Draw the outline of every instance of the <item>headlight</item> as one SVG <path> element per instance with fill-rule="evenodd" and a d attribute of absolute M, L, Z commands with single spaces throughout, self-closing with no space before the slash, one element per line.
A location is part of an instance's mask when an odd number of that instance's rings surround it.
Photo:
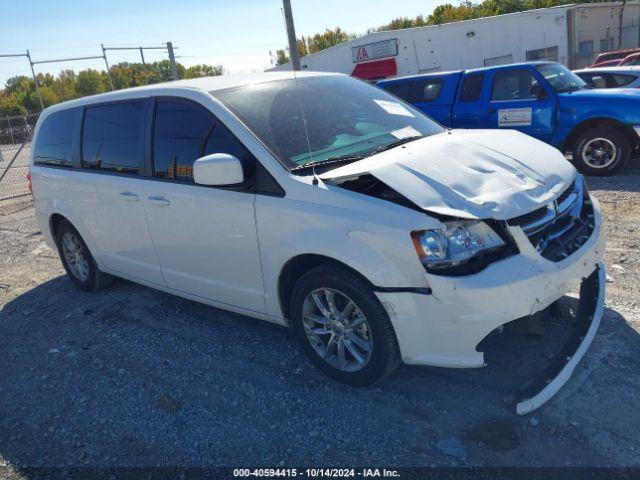
<path fill-rule="evenodd" d="M 412 232 L 411 236 L 417 253 L 421 261 L 427 270 L 432 270 L 457 266 L 465 263 L 479 255 L 500 249 L 506 245 L 499 235 L 484 222 L 480 221 L 455 221 L 444 223 L 447 228 Z"/>

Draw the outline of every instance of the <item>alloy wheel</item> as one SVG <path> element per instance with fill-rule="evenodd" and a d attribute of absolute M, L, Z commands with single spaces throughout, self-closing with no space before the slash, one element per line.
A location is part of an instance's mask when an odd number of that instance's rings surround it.
<path fill-rule="evenodd" d="M 353 300 L 343 293 L 331 288 L 318 288 L 309 293 L 306 297 L 303 304 L 303 324 L 305 333 L 309 342 L 318 355 L 326 362 L 338 370 L 346 372 L 356 372 L 365 367 L 371 357 L 373 345 L 370 327 L 365 316 Z"/>

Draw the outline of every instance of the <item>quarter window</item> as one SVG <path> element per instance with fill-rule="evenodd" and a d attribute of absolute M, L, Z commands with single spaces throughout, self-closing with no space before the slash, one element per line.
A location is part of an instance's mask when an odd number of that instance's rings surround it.
<path fill-rule="evenodd" d="M 133 101 L 94 106 L 86 108 L 84 118 L 82 140 L 82 165 L 86 168 L 109 170 L 127 173 L 140 173 L 143 167 L 142 154 L 142 135 L 144 101 Z"/>
<path fill-rule="evenodd" d="M 494 76 L 491 101 L 525 100 L 530 99 L 535 99 L 536 97 L 532 92 L 532 87 L 538 83 L 529 71 L 525 70 L 510 70 L 497 72 Z"/>
<path fill-rule="evenodd" d="M 245 176 L 250 177 L 249 169 L 253 164 L 251 155 L 232 133 L 209 112 L 202 107 L 190 102 L 178 100 L 158 100 L 154 122 L 153 173 L 154 177 L 188 182 L 193 182 L 193 164 L 200 157 L 215 153 L 225 153 L 235 156 L 242 162 L 245 169 Z"/>
<path fill-rule="evenodd" d="M 460 102 L 471 102 L 478 101 L 480 97 L 484 78 L 484 74 L 476 74 L 474 75 L 469 75 L 465 78 L 461 89 L 460 98 Z"/>
<path fill-rule="evenodd" d="M 71 157 L 72 149 L 72 142 L 78 110 L 76 109 L 68 109 L 53 113 L 48 116 L 40 128 L 35 144 L 33 157 L 36 164 L 40 164 L 62 166 L 72 166 L 72 161 Z"/>
<path fill-rule="evenodd" d="M 411 86 L 409 82 L 403 82 L 401 83 L 393 83 L 388 85 L 384 87 L 387 91 L 400 98 L 406 101 L 410 101 L 410 92 Z"/>
<path fill-rule="evenodd" d="M 637 77 L 632 75 L 618 74 L 611 74 L 612 87 L 621 87 L 627 85 L 635 80 Z"/>
<path fill-rule="evenodd" d="M 443 85 L 442 79 L 428 79 L 411 83 L 411 102 L 428 102 L 436 100 L 439 95 Z"/>

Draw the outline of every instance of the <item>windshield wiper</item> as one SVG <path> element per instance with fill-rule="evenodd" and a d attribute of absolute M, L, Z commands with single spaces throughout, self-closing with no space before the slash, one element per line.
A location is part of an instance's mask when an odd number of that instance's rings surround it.
<path fill-rule="evenodd" d="M 366 155 L 360 155 L 346 154 L 348 155 L 337 156 L 331 157 L 327 159 L 296 166 L 290 169 L 292 172 L 296 172 L 306 170 L 311 170 L 315 168 L 351 162 L 360 160 L 366 157 Z"/>
<path fill-rule="evenodd" d="M 414 136 L 406 137 L 376 148 L 375 150 L 366 154 L 352 155 L 354 154 L 348 154 L 340 156 L 331 157 L 327 159 L 296 166 L 291 169 L 292 172 L 297 172 L 305 170 L 311 170 L 318 167 L 323 167 L 361 160 L 374 154 L 382 152 L 424 137 L 424 135 L 416 135 Z"/>
<path fill-rule="evenodd" d="M 415 135 L 413 136 L 405 137 L 397 140 L 388 144 L 378 147 L 374 152 L 377 153 L 385 151 L 410 142 L 424 137 L 426 135 Z"/>

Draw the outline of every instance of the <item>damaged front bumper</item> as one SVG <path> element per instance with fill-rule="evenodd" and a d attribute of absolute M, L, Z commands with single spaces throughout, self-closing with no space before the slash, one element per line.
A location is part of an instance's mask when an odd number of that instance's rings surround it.
<path fill-rule="evenodd" d="M 601 321 L 604 305 L 606 276 L 604 267 L 601 263 L 596 270 L 580 284 L 580 297 L 573 332 L 545 369 L 536 377 L 527 382 L 515 395 L 516 412 L 520 415 L 526 414 L 535 410 L 552 398 L 569 379 L 577 365 L 585 354 L 593 339 Z"/>
<path fill-rule="evenodd" d="M 524 414 L 536 409 L 554 395 L 568 379 L 591 342 L 599 324 L 604 302 L 604 267 L 602 263 L 605 245 L 598 204 L 594 201 L 594 230 L 587 242 L 569 257 L 557 263 L 541 258 L 523 233 L 514 231 L 520 250 L 518 255 L 496 262 L 477 274 L 459 277 L 427 276 L 431 294 L 425 295 L 402 292 L 377 292 L 376 294 L 386 309 L 394 326 L 403 362 L 408 364 L 460 368 L 484 367 L 484 354 L 476 349 L 479 343 L 496 328 L 509 322 L 541 312 L 566 294 L 581 286 L 580 314 L 576 333 L 559 352 L 555 362 L 542 371 L 541 377 L 531 381 L 514 397 L 518 413 Z"/>

